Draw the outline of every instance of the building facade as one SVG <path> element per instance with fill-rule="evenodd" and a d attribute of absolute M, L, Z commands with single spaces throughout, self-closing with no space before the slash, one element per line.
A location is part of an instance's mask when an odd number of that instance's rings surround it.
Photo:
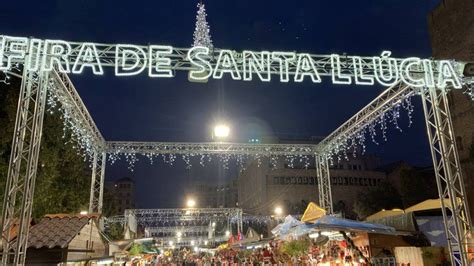
<path fill-rule="evenodd" d="M 135 183 L 132 179 L 128 177 L 124 177 L 115 181 L 113 185 L 112 191 L 113 195 L 113 199 L 115 203 L 116 209 L 119 214 L 123 214 L 126 209 L 131 209 L 135 208 Z"/>
<path fill-rule="evenodd" d="M 197 207 L 212 208 L 229 208 L 238 207 L 237 179 L 233 179 L 220 184 L 214 180 L 202 179 L 197 179 L 190 182 L 188 187 L 186 190 L 186 194 L 190 197 L 194 198 L 197 202 Z"/>
<path fill-rule="evenodd" d="M 453 59 L 466 62 L 474 62 L 474 18 L 473 14 L 474 6 L 474 1 L 470 0 L 444 0 L 428 15 L 428 21 L 432 47 L 433 57 L 437 59 Z M 473 191 L 474 187 L 474 102 L 468 95 L 463 93 L 467 88 L 459 90 L 452 90 L 448 96 L 456 141 L 464 177 L 471 217 L 474 213 L 474 193 L 468 193 Z"/>
<path fill-rule="evenodd" d="M 291 166 L 281 159 L 276 166 L 268 161 L 262 160 L 260 164 L 256 161 L 250 162 L 238 177 L 238 201 L 244 212 L 259 215 L 272 215 L 276 207 L 281 207 L 286 214 L 298 214 L 302 213 L 310 201 L 318 203 L 319 193 L 314 162 L 300 165 L 296 164 Z M 381 164 L 380 157 L 365 155 L 347 161 L 343 161 L 331 167 L 330 171 L 333 201 L 335 207 L 350 216 L 354 215 L 352 211 L 357 195 L 371 187 L 379 185 L 386 177 L 385 172 L 376 170 Z"/>

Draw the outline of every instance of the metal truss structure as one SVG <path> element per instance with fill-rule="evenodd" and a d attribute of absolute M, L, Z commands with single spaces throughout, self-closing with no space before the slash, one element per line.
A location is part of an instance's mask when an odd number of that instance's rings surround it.
<path fill-rule="evenodd" d="M 415 95 L 416 90 L 409 86 L 400 82 L 395 85 L 387 89 L 372 101 L 330 134 L 317 145 L 317 153 L 321 154 L 336 155 L 342 148 L 346 146 L 349 139 L 362 131 L 366 126 L 371 124 L 382 115 L 399 104 L 406 98 Z"/>
<path fill-rule="evenodd" d="M 283 156 L 314 156 L 316 145 L 308 144 L 259 144 L 237 143 L 214 142 L 204 143 L 192 143 L 150 142 L 107 142 L 107 153 L 131 153 L 146 154 L 150 153 L 169 154 L 185 154 L 189 155 L 202 154 L 216 154 L 239 155 Z"/>
<path fill-rule="evenodd" d="M 182 209 L 129 209 L 125 210 L 124 221 L 124 228 L 132 233 L 137 233 L 139 227 L 144 229 L 149 228 L 155 228 L 159 227 L 163 230 L 170 230 L 178 228 L 192 228 L 188 230 L 193 230 L 207 226 L 212 225 L 212 223 L 224 223 L 230 226 L 231 222 L 236 223 L 238 232 L 242 232 L 243 227 L 242 222 L 242 209 L 236 208 L 186 208 Z M 114 220 L 108 220 L 107 222 L 111 222 Z"/>
<path fill-rule="evenodd" d="M 217 244 L 222 243 L 228 241 L 229 237 L 225 236 L 218 236 L 208 239 L 204 237 L 184 237 L 180 238 L 172 237 L 164 237 L 154 238 L 158 246 L 170 248 L 182 247 L 201 246 L 214 246 Z"/>
<path fill-rule="evenodd" d="M 77 127 L 80 132 L 72 132 L 78 137 L 80 137 L 86 141 L 85 146 L 92 150 L 102 151 L 105 150 L 106 143 L 104 138 L 101 133 L 74 86 L 67 74 L 61 73 L 57 71 L 53 70 L 50 75 L 50 81 L 52 86 L 50 93 L 58 100 L 60 100 L 60 106 L 65 112 L 69 119 L 69 123 L 81 124 L 81 127 Z"/>
<path fill-rule="evenodd" d="M 163 246 L 201 246 L 214 245 L 215 243 L 219 243 L 227 241 L 229 237 L 224 234 L 217 236 L 215 234 L 215 228 L 210 224 L 207 226 L 181 226 L 159 227 L 148 227 L 144 229 L 145 237 L 153 237 L 157 244 Z"/>
<path fill-rule="evenodd" d="M 440 199 L 449 199 L 450 204 L 445 204 L 445 200 L 441 200 L 443 217 L 452 263 L 458 265 L 467 265 L 467 244 L 472 229 L 472 225 L 468 211 L 465 187 L 456 146 L 446 89 L 438 88 L 415 89 L 409 86 L 399 83 L 385 91 L 321 142 L 318 146 L 318 153 L 323 154 L 336 154 L 339 148 L 345 145 L 350 137 L 355 135 L 378 118 L 382 114 L 390 110 L 405 98 L 420 94 L 422 99 L 429 141 Z M 325 202 L 321 197 L 327 197 L 327 193 L 320 197 L 320 202 Z M 454 252 L 459 252 L 461 256 L 455 256 Z"/>
<path fill-rule="evenodd" d="M 212 229 L 212 224 L 211 226 L 207 225 L 209 226 L 180 226 L 158 227 L 147 227 L 144 229 L 145 235 L 145 237 L 151 237 L 159 235 L 163 235 L 172 236 L 176 237 L 176 234 L 179 232 L 183 234 L 183 236 L 189 235 L 204 234 L 209 234 L 209 231 L 213 230 Z"/>
<path fill-rule="evenodd" d="M 467 203 L 466 192 L 454 135 L 447 94 L 447 90 L 440 88 L 427 88 L 421 92 L 423 107 L 426 119 L 426 124 L 436 178 L 439 194 L 441 199 L 450 199 L 447 205 L 445 200 L 441 200 L 443 219 L 452 263 L 458 265 L 468 265 L 468 243 L 471 237 L 472 224 Z M 460 252 L 460 257 L 452 255 L 456 252 Z"/>
<path fill-rule="evenodd" d="M 42 131 L 48 84 L 48 73 L 40 74 L 31 71 L 23 70 L 23 73 L 19 97 L 19 102 L 17 112 L 11 153 L 3 203 L 2 218 L 1 222 L 2 226 L 2 264 L 5 265 L 12 263 L 16 265 L 25 263 L 29 228 L 33 204 L 33 199 L 37 170 L 38 157 L 40 148 Z M 16 238 L 13 236 L 14 228 L 17 233 Z"/>
<path fill-rule="evenodd" d="M 91 187 L 89 205 L 89 213 L 102 213 L 103 199 L 105 177 L 106 159 L 106 152 L 99 152 L 95 151 L 93 156 L 92 169 Z"/>
<path fill-rule="evenodd" d="M 165 154 L 194 154 L 201 152 L 212 154 L 243 154 L 273 156 L 309 155 L 317 157 L 317 172 L 320 195 L 320 204 L 331 213 L 332 202 L 328 166 L 328 160 L 349 145 L 351 136 L 360 134 L 365 127 L 406 98 L 418 93 L 422 95 L 426 121 L 440 197 L 450 199 L 450 205 L 443 204 L 443 214 L 450 250 L 461 252 L 460 260 L 451 253 L 452 262 L 458 261 L 464 264 L 467 260 L 467 239 L 471 229 L 471 223 L 468 211 L 465 192 L 446 94 L 447 89 L 433 88 L 422 90 L 412 88 L 400 82 L 389 88 L 317 145 L 259 144 L 202 143 L 124 142 L 106 142 L 100 133 L 77 92 L 66 74 L 58 73 L 54 71 L 38 73 L 24 69 L 14 133 L 2 214 L 2 263 L 25 264 L 28 231 L 32 208 L 35 181 L 47 92 L 59 100 L 64 111 L 67 115 L 68 123 L 74 124 L 73 134 L 78 137 L 86 150 L 86 154 L 93 158 L 93 169 L 90 200 L 90 210 L 101 212 L 106 153 L 136 153 L 159 152 Z M 188 213 L 175 209 L 167 211 L 147 210 L 131 210 L 126 214 L 125 223 L 129 225 L 162 217 L 162 221 L 177 219 L 177 214 L 183 222 L 201 216 L 201 220 L 236 215 L 242 222 L 242 211 L 238 209 L 229 209 L 221 214 L 206 214 L 206 210 Z M 187 71 L 195 69 L 186 58 L 188 49 L 173 48 L 170 69 Z M 115 66 L 115 45 L 101 44 L 97 46 L 102 66 Z M 320 76 L 332 76 L 332 70 L 330 55 L 311 55 Z M 365 75 L 373 75 L 375 71 L 389 70 L 391 66 L 385 62 L 380 64 L 380 69 L 374 69 L 373 57 L 360 57 L 360 65 Z M 355 77 L 354 61 L 349 57 L 340 56 L 340 73 Z M 78 55 L 81 43 L 72 43 L 71 63 Z M 214 48 L 211 63 L 215 69 L 217 56 L 221 50 Z M 271 66 L 271 74 L 280 74 L 280 66 L 276 63 Z M 26 47 L 28 53 L 40 54 L 36 46 Z M 12 241 L 12 228 L 18 228 L 16 241 Z M 411 69 L 412 75 L 423 74 L 422 69 Z M 296 66 L 289 64 L 289 74 L 296 73 Z M 236 53 L 237 63 L 241 66 L 242 61 L 241 54 Z M 402 59 L 390 58 L 400 63 Z M 24 64 L 23 60 L 14 63 Z"/>
<path fill-rule="evenodd" d="M 354 77 L 356 74 L 356 64 L 361 66 L 364 74 L 374 76 L 375 72 L 389 70 L 394 66 L 388 60 L 393 60 L 399 66 L 403 59 L 390 57 L 390 51 L 385 59 L 381 61 L 377 70 L 374 66 L 374 57 L 360 57 L 360 63 L 356 63 L 349 55 L 342 55 L 339 57 L 340 73 Z M 169 68 L 163 67 L 163 69 L 169 69 L 173 71 L 188 71 L 196 69 L 187 58 L 190 48 L 182 48 L 172 47 L 172 53 L 166 56 L 171 60 Z M 97 50 L 99 62 L 102 67 L 109 67 L 113 68 L 116 66 L 117 54 L 117 44 L 94 43 Z M 325 54 L 309 54 L 318 70 L 319 76 L 332 76 L 332 70 L 331 55 Z M 150 58 L 144 58 L 149 52 L 149 46 L 143 45 L 135 45 L 133 46 L 144 51 L 145 55 L 141 53 L 136 53 L 139 57 L 138 63 L 135 67 L 148 67 L 147 61 L 151 60 L 155 61 L 157 57 L 156 53 Z M 68 56 L 70 65 L 69 68 L 72 68 L 80 53 L 83 42 L 69 42 L 67 43 L 71 46 L 71 50 Z M 213 48 L 209 57 L 211 67 L 215 70 L 219 55 L 223 49 Z M 241 53 L 233 50 L 239 73 L 243 71 L 243 58 Z M 270 74 L 275 75 L 280 75 L 280 63 L 271 61 Z M 296 64 L 288 64 L 288 73 L 293 76 L 296 72 L 297 68 Z M 414 75 L 424 72 L 421 66 L 411 67 L 411 74 Z M 135 62 L 126 61 L 123 65 L 129 67 L 135 66 Z M 14 58 L 11 63 L 15 63 L 24 64 L 22 60 Z M 39 39 L 31 39 L 30 41 L 38 45 Z M 97 65 L 97 62 L 88 62 L 89 65 Z M 40 51 L 42 56 L 45 51 Z M 45 56 L 52 56 L 48 54 Z"/>
<path fill-rule="evenodd" d="M 329 171 L 329 159 L 339 154 L 343 151 L 356 135 L 365 133 L 363 130 L 386 112 L 392 109 L 407 97 L 411 97 L 416 91 L 410 87 L 400 82 L 395 85 L 385 90 L 376 98 L 329 135 L 318 144 L 316 148 L 316 168 L 318 181 L 319 197 L 320 206 L 329 213 L 333 212 L 330 174 Z"/>
<path fill-rule="evenodd" d="M 328 215 L 333 213 L 333 206 L 331 186 L 331 179 L 329 169 L 329 162 L 328 158 L 324 155 L 316 155 L 315 161 L 317 181 L 319 190 L 319 201 L 320 207 L 324 209 Z"/>

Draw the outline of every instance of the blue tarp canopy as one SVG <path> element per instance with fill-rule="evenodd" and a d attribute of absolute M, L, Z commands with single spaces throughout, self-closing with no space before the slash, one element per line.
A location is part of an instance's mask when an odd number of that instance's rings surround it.
<path fill-rule="evenodd" d="M 397 231 L 392 227 L 386 226 L 384 225 L 358 221 L 340 218 L 328 215 L 326 215 L 316 220 L 314 224 L 306 224 L 303 226 L 310 228 L 322 230 L 329 230 L 352 231 L 358 231 L 372 233 L 387 234 L 394 235 Z"/>
<path fill-rule="evenodd" d="M 314 223 L 303 223 L 290 216 L 288 216 L 284 223 L 281 224 L 272 230 L 272 234 L 278 235 L 282 238 L 291 235 L 296 237 L 318 231 L 352 231 L 373 233 L 395 235 L 396 231 L 393 227 L 377 224 L 357 221 L 335 217 L 335 216 L 326 215 L 316 220 Z"/>

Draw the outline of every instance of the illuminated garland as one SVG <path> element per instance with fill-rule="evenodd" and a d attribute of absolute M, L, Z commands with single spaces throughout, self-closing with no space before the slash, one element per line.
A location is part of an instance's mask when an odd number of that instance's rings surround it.
<path fill-rule="evenodd" d="M 52 79 L 50 79 L 48 90 L 48 96 L 47 101 L 48 107 L 47 111 L 51 114 L 59 111 L 59 115 L 63 122 L 63 134 L 62 138 L 66 139 L 68 133 L 71 133 L 71 138 L 67 141 L 74 141 L 75 143 L 73 147 L 77 150 L 79 155 L 83 157 L 85 161 L 89 160 L 91 162 L 93 157 L 94 151 L 97 147 L 94 146 L 93 140 L 89 133 L 89 129 L 82 125 L 77 117 L 77 113 L 74 112 L 74 105 L 64 93 L 62 90 L 56 87 Z"/>
<path fill-rule="evenodd" d="M 278 169 L 277 164 L 282 158 L 285 162 L 285 165 L 289 168 L 294 168 L 296 164 L 303 165 L 303 168 L 308 169 L 314 159 L 314 156 L 306 155 L 286 155 L 282 156 L 278 155 L 270 155 L 258 154 L 254 155 L 244 154 L 228 154 L 224 153 L 220 154 L 211 154 L 204 152 L 197 152 L 189 154 L 180 154 L 153 152 L 142 153 L 132 152 L 123 153 L 118 151 L 108 154 L 108 160 L 112 166 L 117 161 L 123 159 L 127 162 L 129 171 L 133 171 L 136 164 L 139 160 L 139 156 L 144 157 L 153 165 L 158 160 L 173 167 L 179 158 L 184 162 L 186 169 L 190 169 L 195 161 L 199 166 L 204 167 L 209 163 L 217 160 L 224 169 L 227 170 L 231 167 L 231 161 L 233 161 L 240 171 L 244 171 L 247 167 L 247 163 L 249 162 L 256 161 L 258 168 L 263 164 L 262 160 L 267 159 L 272 169 Z"/>
<path fill-rule="evenodd" d="M 383 142 L 388 141 L 387 135 L 387 131 L 390 126 L 403 133 L 398 121 L 400 119 L 402 110 L 406 111 L 408 118 L 408 127 L 412 127 L 413 119 L 414 106 L 412 102 L 412 98 L 415 94 L 414 90 L 410 91 L 400 95 L 395 99 L 393 100 L 393 104 L 386 106 L 367 118 L 367 121 L 360 122 L 356 129 L 351 132 L 350 134 L 342 136 L 332 143 L 326 151 L 331 165 L 342 160 L 349 160 L 349 153 L 355 158 L 360 153 L 365 155 L 366 149 L 366 136 L 368 135 L 372 143 L 379 145 L 380 143 L 380 137 Z"/>

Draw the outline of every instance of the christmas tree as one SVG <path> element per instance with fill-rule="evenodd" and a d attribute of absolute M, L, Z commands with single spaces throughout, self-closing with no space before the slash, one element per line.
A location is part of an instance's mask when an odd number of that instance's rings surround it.
<path fill-rule="evenodd" d="M 194 40 L 193 47 L 198 46 L 202 46 L 207 47 L 210 49 L 214 48 L 213 47 L 212 41 L 211 39 L 209 26 L 206 19 L 207 13 L 206 15 L 205 5 L 202 3 L 198 3 L 197 8 L 198 6 L 198 10 L 196 18 L 196 25 L 193 37 Z"/>

